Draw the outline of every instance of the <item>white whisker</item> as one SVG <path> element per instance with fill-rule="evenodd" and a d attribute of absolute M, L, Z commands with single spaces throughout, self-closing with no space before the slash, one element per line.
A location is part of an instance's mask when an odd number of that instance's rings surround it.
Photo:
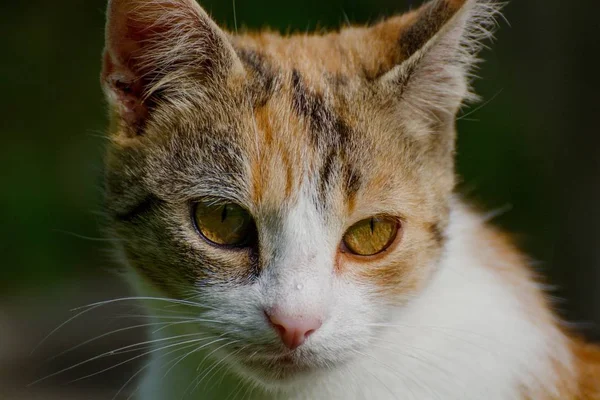
<path fill-rule="evenodd" d="M 137 376 L 147 368 L 153 364 L 153 360 L 147 363 L 130 377 L 114 396 L 112 400 L 115 400 L 128 384 Z M 182 347 L 168 352 L 160 356 L 159 358 L 162 358 L 173 353 L 185 350 L 196 345 L 194 342 L 193 344 Z M 139 388 L 139 385 L 134 392 L 129 395 L 128 400 L 136 393 Z"/>
<path fill-rule="evenodd" d="M 125 346 L 119 349 L 110 351 L 93 357 L 84 361 L 78 363 L 74 365 L 60 370 L 35 381 L 28 385 L 28 387 L 35 385 L 50 378 L 78 367 L 87 364 L 91 362 L 105 357 L 114 355 L 118 355 L 121 350 L 131 349 L 132 348 L 144 344 L 148 344 L 157 342 L 161 341 L 172 340 L 183 337 L 196 336 L 200 334 L 187 334 L 174 337 L 143 342 L 131 345 Z M 127 361 L 130 361 L 136 359 L 144 355 L 152 353 L 161 349 L 155 349 L 141 355 L 131 359 Z M 175 345 L 170 345 L 171 347 L 178 344 L 173 344 Z M 182 342 L 184 343 L 190 343 L 189 342 Z M 168 348 L 168 346 L 163 348 Z M 122 365 L 122 363 L 117 365 Z"/>
<path fill-rule="evenodd" d="M 70 311 L 76 311 L 91 307 L 101 306 L 120 302 L 131 301 L 163 301 L 169 303 L 181 305 L 185 305 L 193 307 L 206 308 L 201 304 L 189 301 L 166 298 L 146 296 L 129 296 L 131 297 L 126 297 L 97 302 L 75 308 Z"/>
<path fill-rule="evenodd" d="M 181 358 L 172 366 L 165 372 L 162 379 L 166 378 L 170 371 L 174 369 L 179 363 L 192 354 L 204 348 L 213 344 L 227 339 L 222 337 L 224 336 L 228 334 L 229 333 L 223 333 L 215 340 L 200 346 L 190 352 L 186 354 Z"/>
<path fill-rule="evenodd" d="M 51 357 L 46 360 L 48 362 L 53 360 L 75 350 L 88 344 L 108 336 L 122 332 L 134 329 L 159 325 L 170 325 L 176 323 L 164 322 L 157 322 L 153 323 L 141 324 L 123 328 L 117 329 L 100 335 L 93 338 L 85 341 L 69 349 L 55 355 Z"/>
<path fill-rule="evenodd" d="M 198 377 L 198 381 L 190 393 L 194 393 L 201 383 L 209 374 L 212 371 L 226 359 L 235 353 L 230 353 L 217 362 L 202 375 Z M 205 358 L 206 359 L 213 354 L 219 350 L 223 348 L 239 342 L 239 340 L 234 340 L 236 341 L 229 342 L 217 348 L 207 355 Z M 197 369 L 197 372 L 200 366 L 205 361 L 203 360 L 200 364 Z"/>
<path fill-rule="evenodd" d="M 76 379 L 69 382 L 72 383 L 80 381 L 100 374 L 113 369 L 130 362 L 153 353 L 177 346 L 179 346 L 190 343 L 195 343 L 202 340 L 205 340 L 205 337 L 200 339 L 196 339 L 179 343 L 172 344 L 155 349 L 146 352 L 118 363 L 110 367 L 108 367 L 99 371 Z"/>

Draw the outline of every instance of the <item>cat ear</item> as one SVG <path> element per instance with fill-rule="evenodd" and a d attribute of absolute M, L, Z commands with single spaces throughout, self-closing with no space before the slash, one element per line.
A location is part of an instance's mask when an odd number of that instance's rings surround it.
<path fill-rule="evenodd" d="M 121 126 L 130 136 L 140 132 L 158 93 L 165 98 L 185 95 L 186 91 L 180 90 L 187 85 L 206 85 L 218 83 L 235 71 L 241 70 L 242 66 L 225 34 L 194 0 L 109 0 L 108 6 L 105 49 L 103 60 L 102 82 L 103 88 Z"/>
<path fill-rule="evenodd" d="M 391 40 L 393 49 L 387 52 L 387 68 L 379 66 L 381 72 L 377 79 L 382 90 L 399 99 L 412 111 L 421 112 L 438 120 L 445 115 L 454 117 L 463 101 L 476 100 L 469 87 L 473 69 L 477 62 L 477 53 L 482 48 L 482 41 L 491 37 L 500 6 L 492 0 L 434 0 L 426 4 L 414 12 L 384 22 L 378 26 L 372 27 L 381 35 Z"/>

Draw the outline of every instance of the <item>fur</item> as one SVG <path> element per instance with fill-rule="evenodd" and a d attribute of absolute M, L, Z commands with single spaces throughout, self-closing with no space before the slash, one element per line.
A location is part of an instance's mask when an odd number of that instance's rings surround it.
<path fill-rule="evenodd" d="M 382 399 L 590 399 L 599 397 L 598 349 L 579 341 L 563 330 L 523 257 L 506 237 L 493 229 L 454 193 L 455 115 L 463 103 L 476 99 L 469 86 L 483 40 L 490 38 L 500 6 L 492 0 L 433 0 L 416 10 L 369 27 L 348 27 L 336 32 L 284 36 L 268 31 L 235 35 L 221 30 L 194 0 L 110 0 L 102 82 L 111 109 L 111 140 L 106 159 L 106 206 L 130 282 L 145 300 L 151 319 L 162 327 L 151 331 L 150 363 L 140 371 L 139 399 L 150 400 L 181 398 Z M 258 240 L 254 245 L 236 249 L 215 246 L 198 235 L 190 214 L 195 200 L 217 197 L 244 206 L 255 220 Z M 357 222 L 380 214 L 398 219 L 401 232 L 386 250 L 374 256 L 357 257 L 341 250 L 340 241 L 346 231 Z M 323 322 L 303 345 L 292 351 L 285 349 L 266 316 L 274 310 L 296 318 L 313 317 Z"/>

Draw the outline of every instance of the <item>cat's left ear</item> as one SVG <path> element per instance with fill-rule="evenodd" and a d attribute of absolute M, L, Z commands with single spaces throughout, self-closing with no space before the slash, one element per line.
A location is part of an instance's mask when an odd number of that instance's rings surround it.
<path fill-rule="evenodd" d="M 196 89 L 206 86 L 222 84 L 231 74 L 243 72 L 243 67 L 226 35 L 211 19 L 195 0 L 109 0 L 107 14 L 106 37 L 102 76 L 102 84 L 108 100 L 121 128 L 129 136 L 134 136 L 143 130 L 144 123 L 158 98 L 181 102 L 187 93 L 200 94 L 199 90 L 186 90 L 191 85 Z"/>
<path fill-rule="evenodd" d="M 482 41 L 491 37 L 500 6 L 493 0 L 433 0 L 411 13 L 385 21 L 371 28 L 369 35 L 378 39 L 378 43 L 384 48 L 383 55 L 374 67 L 377 83 L 383 92 L 402 101 L 406 108 L 437 119 L 455 115 L 463 101 L 476 99 L 469 86 L 472 71 L 478 60 L 476 55 L 482 46 Z"/>

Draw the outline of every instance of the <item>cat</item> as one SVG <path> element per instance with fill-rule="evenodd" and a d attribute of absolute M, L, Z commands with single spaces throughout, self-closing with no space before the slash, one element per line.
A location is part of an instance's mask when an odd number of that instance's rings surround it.
<path fill-rule="evenodd" d="M 330 33 L 282 35 L 269 31 L 234 34 L 221 29 L 194 0 L 109 0 L 101 82 L 108 101 L 111 120 L 105 183 L 106 209 L 129 280 L 151 315 L 149 362 L 131 378 L 142 377 L 135 395 L 144 400 L 218 399 L 600 399 L 600 351 L 563 327 L 523 256 L 506 236 L 487 224 L 486 218 L 455 193 L 455 118 L 462 104 L 477 99 L 469 86 L 479 50 L 492 33 L 501 6 L 493 0 L 433 0 L 412 11 L 366 27 L 347 27 Z"/>

